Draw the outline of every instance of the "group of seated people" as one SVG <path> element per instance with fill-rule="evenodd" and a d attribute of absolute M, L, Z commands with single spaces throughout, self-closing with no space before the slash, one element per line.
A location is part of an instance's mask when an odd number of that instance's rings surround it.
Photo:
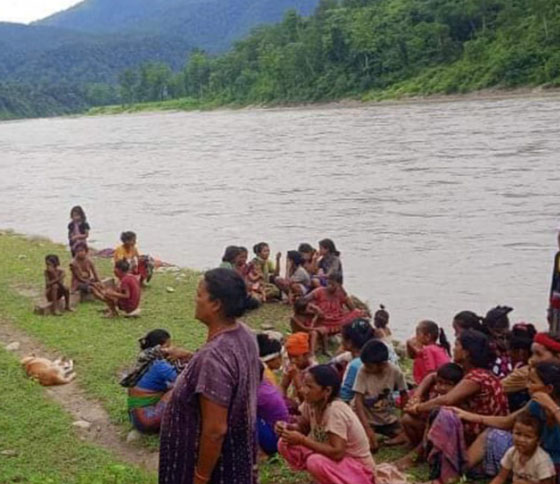
<path fill-rule="evenodd" d="M 121 244 L 113 251 L 114 273 L 119 283 L 113 287 L 104 285 L 101 280 L 94 264 L 89 255 L 89 249 L 87 243 L 90 231 L 84 210 L 79 206 L 74 206 L 71 211 L 71 221 L 68 226 L 68 236 L 72 259 L 70 264 L 71 280 L 70 288 L 64 283 L 65 272 L 60 266 L 60 258 L 55 254 L 50 254 L 45 257 L 45 297 L 51 304 L 50 309 L 53 315 L 60 315 L 59 302 L 63 299 L 65 311 L 73 311 L 70 302 L 72 292 L 82 297 L 90 295 L 105 303 L 107 307 L 105 316 L 109 318 L 119 317 L 119 310 L 126 316 L 134 316 L 138 314 L 141 297 L 141 287 L 149 282 L 153 272 L 153 264 L 148 256 L 141 256 L 136 245 L 136 233 L 129 231 L 121 233 Z"/>
<path fill-rule="evenodd" d="M 423 461 L 429 464 L 431 482 L 446 484 L 459 481 L 462 476 L 492 478 L 492 484 L 501 484 L 512 478 L 514 483 L 560 484 L 560 334 L 537 332 L 533 324 L 510 324 L 510 307 L 497 306 L 481 317 L 470 311 L 459 312 L 453 319 L 455 338 L 453 351 L 442 328 L 429 319 L 418 322 L 414 337 L 407 341 L 406 350 L 413 363 L 409 377 L 401 368 L 391 337 L 388 312 L 382 306 L 370 320 L 367 311 L 356 311 L 342 286 L 342 267 L 332 241 L 321 241 L 318 255 L 304 243 L 298 251 L 289 251 L 286 278 L 280 278 L 280 254 L 273 265 L 269 260 L 270 250 L 267 244 L 255 245 L 255 259 L 248 263 L 247 251 L 237 247 L 228 247 L 222 265 L 240 274 L 246 283 L 247 295 L 260 303 L 283 299 L 293 305 L 292 333 L 286 337 L 271 331 L 256 334 L 263 371 L 257 397 L 257 425 L 259 446 L 263 457 L 279 453 L 293 469 L 307 472 L 316 483 L 406 483 L 405 470 Z M 129 391 L 129 412 L 134 426 L 141 431 L 157 432 L 167 400 L 181 367 L 190 359 L 190 353 L 169 346 L 170 334 L 160 330 L 158 338 L 149 333 L 142 341 L 138 366 L 122 383 Z M 408 453 L 392 465 L 375 465 L 372 455 L 382 446 L 404 446 Z M 336 355 L 319 364 L 318 339 L 326 344 L 334 334 L 341 334 Z M 337 270 L 330 272 L 319 263 L 328 254 Z"/>

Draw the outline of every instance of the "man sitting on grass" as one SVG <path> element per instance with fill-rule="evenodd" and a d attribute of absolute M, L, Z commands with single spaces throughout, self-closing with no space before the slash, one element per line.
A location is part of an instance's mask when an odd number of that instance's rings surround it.
<path fill-rule="evenodd" d="M 133 316 L 138 314 L 141 294 L 141 288 L 137 277 L 129 273 L 130 265 L 126 260 L 123 259 L 116 262 L 114 270 L 115 276 L 119 279 L 119 283 L 116 289 L 92 287 L 95 296 L 107 304 L 108 308 L 106 315 L 107 318 L 119 317 L 118 309 L 122 310 L 126 316 Z"/>

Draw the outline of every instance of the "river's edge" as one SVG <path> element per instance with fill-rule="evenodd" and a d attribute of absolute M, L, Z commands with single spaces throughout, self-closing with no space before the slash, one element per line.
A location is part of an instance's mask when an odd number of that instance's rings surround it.
<path fill-rule="evenodd" d="M 560 88 L 539 86 L 537 87 L 522 87 L 513 89 L 491 88 L 460 94 L 396 95 L 388 94 L 386 98 L 372 99 L 365 100 L 353 98 L 344 98 L 339 100 L 304 103 L 281 103 L 240 105 L 236 104 L 216 105 L 212 103 L 202 103 L 187 98 L 160 102 L 138 103 L 127 105 L 118 105 L 104 106 L 92 108 L 84 114 L 64 117 L 99 116 L 110 115 L 135 114 L 143 113 L 145 114 L 167 112 L 175 113 L 180 112 L 235 112 L 253 110 L 265 110 L 270 111 L 289 110 L 342 109 L 381 106 L 417 104 L 431 104 L 473 101 L 496 101 L 514 99 L 560 98 Z"/>

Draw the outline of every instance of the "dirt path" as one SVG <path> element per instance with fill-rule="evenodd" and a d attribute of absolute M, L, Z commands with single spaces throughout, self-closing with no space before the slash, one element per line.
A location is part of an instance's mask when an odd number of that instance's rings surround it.
<path fill-rule="evenodd" d="M 87 441 L 103 447 L 122 460 L 149 470 L 156 470 L 158 462 L 158 453 L 128 443 L 124 440 L 122 428 L 111 423 L 109 416 L 100 403 L 87 397 L 86 393 L 80 388 L 78 383 L 75 381 L 69 384 L 53 387 L 45 387 L 45 392 L 50 398 L 58 403 L 77 421 L 84 421 L 92 424 L 88 429 L 76 427 L 76 431 L 82 440 Z M 53 360 L 60 355 L 48 351 L 39 343 L 24 332 L 20 330 L 4 319 L 0 319 L 0 343 L 2 347 L 14 342 L 20 342 L 20 348 L 12 352 L 20 358 L 32 354 Z"/>

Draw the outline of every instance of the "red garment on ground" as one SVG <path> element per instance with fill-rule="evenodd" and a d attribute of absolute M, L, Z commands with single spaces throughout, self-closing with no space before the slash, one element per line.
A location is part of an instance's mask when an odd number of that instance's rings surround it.
<path fill-rule="evenodd" d="M 324 318 L 319 319 L 317 326 L 326 328 L 330 334 L 339 332 L 344 325 L 348 324 L 357 318 L 364 317 L 364 311 L 358 310 L 348 311 L 345 305 L 348 296 L 343 289 L 339 289 L 333 294 L 329 293 L 326 287 L 316 288 L 312 293 L 311 302 L 317 306 L 324 314 Z"/>
<path fill-rule="evenodd" d="M 119 308 L 127 313 L 131 313 L 137 309 L 140 303 L 141 291 L 141 287 L 137 277 L 131 274 L 127 274 L 120 280 L 120 286 L 122 290 L 128 289 L 129 294 L 129 298 L 125 299 L 119 299 L 118 306 Z"/>

